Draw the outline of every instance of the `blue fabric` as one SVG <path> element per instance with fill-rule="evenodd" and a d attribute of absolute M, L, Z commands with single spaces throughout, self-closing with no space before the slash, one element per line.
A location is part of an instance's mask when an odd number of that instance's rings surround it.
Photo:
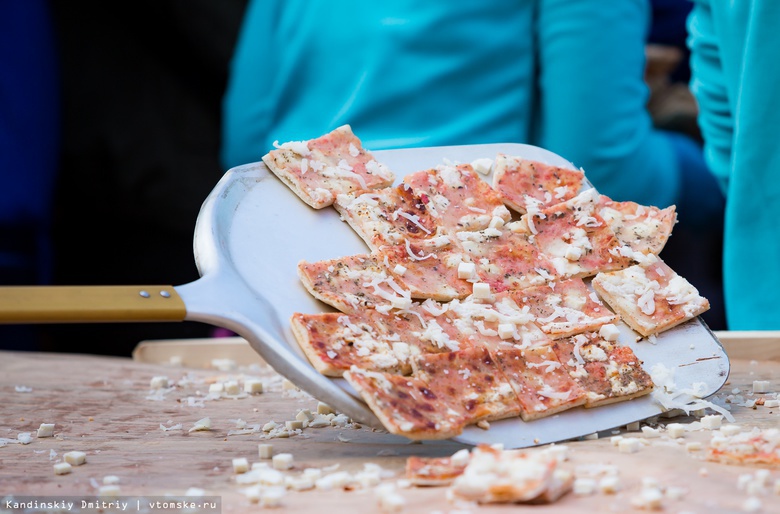
<path fill-rule="evenodd" d="M 705 143 L 705 158 L 726 194 L 724 249 L 724 284 L 728 327 L 737 330 L 780 329 L 780 302 L 776 299 L 780 288 L 780 225 L 777 220 L 777 212 L 780 207 L 780 152 L 777 141 L 780 130 L 780 71 L 777 52 L 780 47 L 780 2 L 755 0 L 732 2 L 697 0 L 689 20 L 692 79 L 691 88 L 696 96 L 701 110 L 699 121 Z"/>
<path fill-rule="evenodd" d="M 347 122 L 370 149 L 496 142 L 524 142 L 548 148 L 584 168 L 590 179 L 603 193 L 615 198 L 662 206 L 676 202 L 680 186 L 680 163 L 668 136 L 653 129 L 644 107 L 648 93 L 643 81 L 645 36 L 649 26 L 649 4 L 643 0 L 492 0 L 488 2 L 426 2 L 398 0 L 381 4 L 359 0 L 259 0 L 250 2 L 238 42 L 224 104 L 223 163 L 227 167 L 257 160 L 270 149 L 273 141 L 312 138 Z"/>
<path fill-rule="evenodd" d="M 11 280 L 34 281 L 45 281 L 48 270 L 48 241 L 53 188 L 57 161 L 58 121 L 58 81 L 52 28 L 46 0 L 31 0 L 22 2 L 6 1 L 0 3 L 0 278 L 5 284 Z"/>

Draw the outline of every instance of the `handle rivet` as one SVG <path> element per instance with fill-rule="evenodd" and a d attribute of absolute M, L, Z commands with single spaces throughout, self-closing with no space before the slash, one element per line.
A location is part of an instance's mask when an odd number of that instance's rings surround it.
<path fill-rule="evenodd" d="M 170 294 L 168 291 L 164 291 L 164 290 L 160 292 L 160 296 L 162 296 L 164 298 L 170 298 L 171 295 Z"/>
<path fill-rule="evenodd" d="M 143 290 L 142 289 L 139 293 L 140 296 L 144 298 L 149 298 L 150 296 L 150 295 L 147 291 Z"/>

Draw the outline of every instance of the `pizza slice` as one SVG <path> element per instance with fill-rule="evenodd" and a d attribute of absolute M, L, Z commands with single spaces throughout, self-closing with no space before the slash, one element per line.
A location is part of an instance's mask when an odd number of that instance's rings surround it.
<path fill-rule="evenodd" d="M 465 425 L 465 416 L 458 401 L 453 398 L 441 397 L 430 389 L 427 383 L 417 378 L 363 370 L 355 367 L 344 373 L 344 378 L 360 395 L 390 433 L 417 440 L 434 439 L 446 439 L 459 435 Z"/>
<path fill-rule="evenodd" d="M 503 202 L 511 208 L 520 213 L 526 213 L 530 204 L 532 209 L 543 209 L 556 204 L 564 202 L 576 196 L 581 189 L 584 177 L 584 173 L 580 170 L 568 169 L 504 154 L 498 154 L 494 165 L 493 186 L 498 192 Z"/>
<path fill-rule="evenodd" d="M 542 418 L 584 404 L 586 400 L 586 393 L 568 373 L 550 346 L 546 345 L 530 348 L 501 350 L 494 352 L 495 359 L 501 372 L 508 379 L 522 406 L 521 417 L 526 421 Z"/>
<path fill-rule="evenodd" d="M 641 253 L 658 255 L 664 247 L 670 236 L 676 220 L 675 205 L 662 209 L 652 206 L 645 206 L 629 201 L 619 202 L 602 195 L 599 213 L 613 231 L 620 243 L 629 247 L 632 251 Z"/>
<path fill-rule="evenodd" d="M 464 230 L 479 230 L 489 227 L 494 218 L 505 223 L 511 220 L 511 214 L 501 201 L 496 191 L 491 188 L 489 184 L 481 179 L 470 164 L 459 165 L 442 165 L 432 169 L 417 172 L 406 176 L 403 181 L 420 201 L 424 203 L 429 213 L 438 218 L 449 233 Z"/>
<path fill-rule="evenodd" d="M 614 233 L 597 211 L 600 205 L 598 193 L 592 188 L 565 202 L 539 211 L 529 211 L 520 219 L 531 236 L 534 243 L 552 262 L 558 275 L 562 277 L 587 277 L 603 271 L 621 270 L 634 262 L 619 252 L 621 246 Z"/>
<path fill-rule="evenodd" d="M 433 238 L 444 235 L 443 228 L 437 219 L 428 212 L 424 203 L 414 196 L 408 186 L 402 184 L 395 187 L 375 190 L 368 192 L 360 192 L 339 195 L 334 205 L 343 218 L 369 246 L 373 250 L 384 245 L 401 245 L 408 241 Z"/>
<path fill-rule="evenodd" d="M 375 189 L 391 186 L 394 180 L 394 175 L 386 166 L 375 160 L 371 153 L 363 148 L 361 142 L 353 133 L 349 125 L 344 125 L 320 137 L 306 141 L 291 141 L 278 146 L 262 158 L 268 169 L 276 175 L 305 202 L 313 208 L 318 209 L 331 205 L 339 194 Z"/>
<path fill-rule="evenodd" d="M 412 355 L 418 352 L 417 347 L 383 331 L 368 318 L 340 313 L 327 313 L 309 314 L 295 313 L 291 318 L 292 331 L 301 348 L 315 369 L 325 376 L 340 377 L 353 366 L 371 370 L 407 375 L 412 371 L 410 359 Z"/>
<path fill-rule="evenodd" d="M 347 314 L 355 314 L 366 308 L 371 308 L 386 313 L 394 309 L 408 309 L 412 304 L 411 293 L 399 284 L 387 272 L 383 262 L 374 255 L 362 254 L 310 263 L 302 260 L 298 265 L 298 274 L 304 286 L 317 299 Z"/>
<path fill-rule="evenodd" d="M 557 277 L 556 268 L 548 258 L 531 243 L 527 234 L 514 232 L 515 223 L 510 223 L 500 228 L 492 227 L 479 231 L 462 231 L 455 233 L 459 244 L 468 260 L 473 263 L 473 275 L 477 281 L 490 284 L 491 291 L 498 292 L 509 290 L 522 289 L 535 285 L 543 284 Z"/>
<path fill-rule="evenodd" d="M 540 327 L 543 332 L 554 339 L 571 336 L 582 332 L 598 330 L 602 325 L 616 322 L 619 318 L 616 314 L 612 313 L 588 287 L 582 279 L 575 278 L 543 285 L 531 287 L 518 291 L 512 291 L 510 295 L 520 307 L 528 307 L 536 324 Z"/>
<path fill-rule="evenodd" d="M 424 354 L 416 357 L 413 361 L 414 376 L 424 381 L 433 392 L 439 396 L 461 403 L 461 408 L 465 415 L 467 424 L 472 424 L 484 420 L 490 421 L 517 416 L 521 410 L 520 404 L 510 385 L 498 371 L 496 365 L 487 349 L 483 347 L 474 347 L 453 352 L 438 354 Z"/>
<path fill-rule="evenodd" d="M 699 295 L 698 290 L 686 280 L 675 272 L 661 260 L 653 255 L 649 255 L 644 265 L 635 265 L 623 270 L 607 273 L 599 273 L 592 281 L 593 287 L 607 304 L 632 328 L 645 337 L 662 332 L 693 318 L 709 309 L 709 303 L 707 299 Z"/>
<path fill-rule="evenodd" d="M 507 451 L 498 449 L 485 445 L 480 445 L 472 453 L 468 464 L 461 475 L 456 477 L 450 490 L 454 498 L 482 504 L 491 503 L 545 503 L 555 501 L 571 489 L 573 482 L 573 474 L 559 470 L 557 458 L 541 452 Z"/>
<path fill-rule="evenodd" d="M 652 380 L 642 367 L 642 363 L 630 348 L 604 339 L 595 332 L 577 335 L 567 339 L 556 340 L 553 345 L 554 352 L 569 374 L 586 392 L 586 400 L 585 407 L 589 408 L 631 399 L 648 394 L 654 389 Z"/>
<path fill-rule="evenodd" d="M 449 304 L 448 315 L 453 319 L 452 323 L 457 329 L 459 333 L 458 339 L 474 346 L 483 346 L 492 352 L 500 349 L 525 348 L 547 344 L 550 340 L 533 321 L 533 317 L 530 313 L 528 308 L 520 308 L 507 293 L 499 293 L 484 299 L 471 296 L 462 301 L 454 300 Z"/>
<path fill-rule="evenodd" d="M 458 247 L 452 245 L 449 236 L 441 236 L 431 240 L 418 240 L 413 242 L 406 240 L 404 244 L 392 246 L 386 245 L 379 247 L 376 253 L 397 282 L 410 291 L 411 297 L 419 299 L 433 299 L 439 301 L 446 301 L 456 298 L 462 298 L 472 293 L 472 284 L 459 276 L 458 266 L 464 260 L 463 255 Z"/>

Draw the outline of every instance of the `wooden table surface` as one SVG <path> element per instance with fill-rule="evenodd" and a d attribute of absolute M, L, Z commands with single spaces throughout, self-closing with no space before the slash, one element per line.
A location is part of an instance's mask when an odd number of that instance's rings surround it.
<path fill-rule="evenodd" d="M 245 457 L 250 463 L 258 461 L 257 443 L 271 442 L 276 453 L 293 453 L 296 468 L 287 473 L 296 474 L 305 468 L 322 468 L 338 464 L 340 470 L 355 472 L 372 462 L 395 475 L 384 480 L 393 483 L 402 478 L 406 456 L 448 456 L 464 446 L 450 441 L 414 444 L 403 438 L 365 428 L 306 428 L 300 436 L 262 441 L 260 434 L 230 435 L 240 419 L 251 425 L 292 420 L 300 409 L 316 410 L 317 401 L 300 391 L 283 389 L 281 378 L 263 364 L 223 371 L 144 363 L 124 358 L 56 354 L 0 352 L 0 439 L 16 439 L 19 432 L 36 432 L 41 423 L 55 423 L 55 438 L 32 438 L 31 444 L 0 443 L 0 498 L 6 495 L 94 495 L 106 475 L 117 475 L 122 496 L 180 495 L 194 487 L 221 498 L 223 513 L 255 512 L 263 509 L 246 498 L 232 468 L 232 458 Z M 490 506 L 447 502 L 445 487 L 397 489 L 407 503 L 401 512 L 484 513 L 532 509 L 545 512 L 630 512 L 643 480 L 652 477 L 662 486 L 685 492 L 680 499 L 664 498 L 664 512 L 743 512 L 749 495 L 738 487 L 739 475 L 756 472 L 754 468 L 706 462 L 703 451 L 686 451 L 686 442 L 701 441 L 706 449 L 711 431 L 687 432 L 682 442 L 664 438 L 651 439 L 636 453 L 620 453 L 610 440 L 611 432 L 602 433 L 598 440 L 566 441 L 569 459 L 563 465 L 581 477 L 606 465 L 618 468 L 621 489 L 616 494 L 568 495 L 550 506 Z M 780 392 L 780 338 L 768 343 L 749 334 L 720 334 L 729 354 L 733 354 L 730 379 L 719 395 L 724 396 L 738 388 L 743 395 L 751 391 L 754 380 L 770 380 L 770 391 Z M 338 510 L 339 514 L 379 512 L 378 502 L 372 489 L 288 491 L 278 511 L 303 512 Z M 250 376 L 263 378 L 266 392 L 241 399 L 202 400 L 211 381 Z M 780 427 L 780 408 L 734 406 L 732 412 L 740 426 Z M 55 475 L 51 466 L 70 450 L 86 451 L 88 462 L 66 475 Z M 161 374 L 181 383 L 162 397 L 150 396 L 150 379 Z M 770 491 L 758 496 L 764 512 L 780 512 L 780 495 Z M 205 417 L 211 418 L 212 430 L 188 433 L 195 422 Z M 695 421 L 690 417 L 660 418 L 661 423 Z M 771 470 L 770 483 L 780 479 L 780 470 Z M 161 426 L 183 425 L 181 430 L 162 431 Z M 623 431 L 623 437 L 641 437 L 641 433 Z"/>

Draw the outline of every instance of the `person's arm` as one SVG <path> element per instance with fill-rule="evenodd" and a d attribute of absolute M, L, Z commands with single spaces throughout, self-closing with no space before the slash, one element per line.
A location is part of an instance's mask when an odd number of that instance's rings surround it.
<path fill-rule="evenodd" d="M 648 89 L 643 79 L 645 62 L 644 46 L 649 20 L 649 7 L 645 0 L 573 1 L 567 0 L 541 0 L 537 28 L 539 53 L 540 121 L 539 144 L 561 155 L 584 169 L 588 177 L 601 192 L 617 200 L 630 200 L 664 207 L 677 201 L 680 187 L 680 167 L 673 148 L 665 134 L 654 129 L 645 105 L 648 97 Z"/>

